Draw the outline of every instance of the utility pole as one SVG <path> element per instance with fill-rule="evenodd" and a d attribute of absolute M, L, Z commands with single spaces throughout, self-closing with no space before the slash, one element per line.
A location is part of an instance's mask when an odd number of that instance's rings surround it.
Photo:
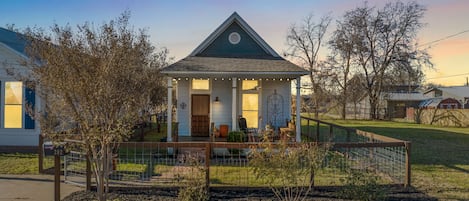
<path fill-rule="evenodd" d="M 469 86 L 469 77 L 466 77 L 466 86 Z"/>

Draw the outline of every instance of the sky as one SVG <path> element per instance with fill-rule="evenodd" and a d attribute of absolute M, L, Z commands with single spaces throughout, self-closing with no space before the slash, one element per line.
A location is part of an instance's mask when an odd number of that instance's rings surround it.
<path fill-rule="evenodd" d="M 317 18 L 329 13 L 337 20 L 344 12 L 364 4 L 364 0 L 196 0 L 60 0 L 0 0 L 0 26 L 4 27 L 8 24 L 13 24 L 19 29 L 31 26 L 48 28 L 54 23 L 61 25 L 74 25 L 89 22 L 99 25 L 117 17 L 126 10 L 131 10 L 131 22 L 134 27 L 147 29 L 153 44 L 158 47 L 165 47 L 169 49 L 171 55 L 176 61 L 187 56 L 227 18 L 235 11 L 276 51 L 280 54 L 287 49 L 285 41 L 288 27 L 295 23 L 300 23 L 303 18 L 311 13 Z M 434 69 L 425 69 L 427 82 L 450 86 L 466 84 L 466 79 L 469 75 L 469 0 L 416 0 L 427 7 L 427 11 L 423 21 L 427 25 L 418 32 L 418 44 L 425 44 L 445 38 L 446 39 L 420 47 L 427 48 L 432 58 Z M 383 6 L 388 0 L 369 0 L 367 4 L 379 7 Z M 322 55 L 326 55 L 327 48 L 323 48 Z M 335 29 L 335 25 L 331 23 L 330 30 Z M 458 33 L 462 33 L 455 36 L 447 37 Z"/>

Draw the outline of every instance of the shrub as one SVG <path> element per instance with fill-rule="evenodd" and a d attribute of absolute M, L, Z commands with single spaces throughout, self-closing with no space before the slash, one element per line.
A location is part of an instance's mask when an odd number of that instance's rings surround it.
<path fill-rule="evenodd" d="M 257 179 L 262 179 L 267 183 L 277 198 L 281 200 L 287 200 L 292 201 L 299 200 L 303 200 L 308 196 L 314 185 L 314 177 L 315 173 L 321 166 L 323 162 L 329 146 L 326 144 L 321 145 L 316 143 L 298 143 L 290 146 L 284 141 L 279 144 L 274 145 L 271 141 L 263 141 L 258 148 L 252 148 L 252 152 L 249 156 L 250 160 L 250 164 Z"/>
<path fill-rule="evenodd" d="M 355 171 L 352 170 L 344 180 L 345 185 L 343 189 L 339 193 L 340 197 L 347 199 L 359 200 L 364 201 L 374 201 L 385 200 L 386 196 L 386 192 L 384 188 L 378 184 L 378 176 L 365 172 L 355 170 Z"/>
<path fill-rule="evenodd" d="M 227 142 L 245 142 L 245 133 L 240 131 L 232 131 L 228 133 Z M 232 154 L 237 155 L 242 153 L 242 149 L 229 148 L 228 151 Z"/>
<path fill-rule="evenodd" d="M 178 199 L 182 201 L 208 201 L 210 198 L 209 192 L 207 187 L 208 187 L 205 177 L 205 171 L 204 167 L 199 160 L 199 157 L 189 154 L 184 158 L 186 158 L 188 163 L 189 163 L 190 171 L 179 177 L 186 182 L 184 187 L 180 188 L 178 194 Z"/>

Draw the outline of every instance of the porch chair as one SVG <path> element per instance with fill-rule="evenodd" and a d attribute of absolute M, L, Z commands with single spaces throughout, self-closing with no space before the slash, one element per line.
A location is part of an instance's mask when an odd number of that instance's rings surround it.
<path fill-rule="evenodd" d="M 248 138 L 248 142 L 257 142 L 258 140 L 256 134 L 257 134 L 256 131 L 258 129 L 252 128 L 247 128 L 247 125 L 246 118 L 242 117 L 241 116 L 238 120 L 239 127 L 240 131 L 244 132 L 246 134 Z"/>

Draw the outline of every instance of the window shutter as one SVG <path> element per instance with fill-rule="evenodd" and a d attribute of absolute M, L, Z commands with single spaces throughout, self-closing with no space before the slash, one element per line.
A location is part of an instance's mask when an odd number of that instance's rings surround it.
<path fill-rule="evenodd" d="M 34 112 L 35 110 L 35 91 L 27 85 L 25 87 L 25 107 L 29 107 L 33 109 Z M 35 122 L 34 120 L 28 112 L 26 112 L 25 113 L 25 120 L 24 118 L 25 125 L 25 129 L 34 129 L 35 127 Z M 26 111 L 26 109 L 24 110 Z"/>

